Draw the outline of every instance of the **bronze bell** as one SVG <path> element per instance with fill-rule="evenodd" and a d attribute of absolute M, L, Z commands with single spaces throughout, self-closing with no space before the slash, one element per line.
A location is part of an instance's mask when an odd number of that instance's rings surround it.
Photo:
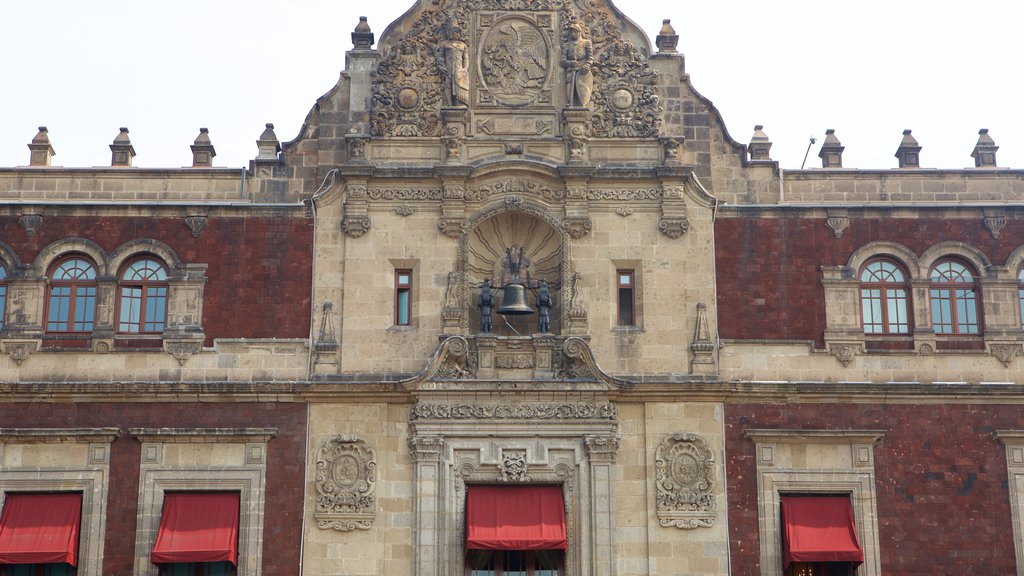
<path fill-rule="evenodd" d="M 527 315 L 535 312 L 526 301 L 526 290 L 523 284 L 517 282 L 513 282 L 506 285 L 504 289 L 502 304 L 496 311 L 500 314 L 505 315 Z"/>

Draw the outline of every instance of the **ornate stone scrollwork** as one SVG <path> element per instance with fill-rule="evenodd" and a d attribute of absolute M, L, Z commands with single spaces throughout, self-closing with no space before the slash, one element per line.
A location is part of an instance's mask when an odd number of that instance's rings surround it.
<path fill-rule="evenodd" d="M 684 218 L 662 218 L 659 224 L 659 230 L 666 236 L 672 239 L 678 239 L 685 233 L 688 231 L 689 225 L 688 219 Z"/>
<path fill-rule="evenodd" d="M 620 445 L 620 437 L 616 435 L 587 435 L 584 440 L 585 448 L 591 462 L 614 463 L 617 451 Z"/>
<path fill-rule="evenodd" d="M 39 349 L 39 342 L 35 340 L 22 341 L 10 340 L 3 341 L 3 349 L 5 353 L 9 354 L 16 365 L 21 366 L 28 357 Z"/>
<path fill-rule="evenodd" d="M 354 435 L 339 435 L 323 443 L 317 454 L 315 486 L 317 492 L 314 516 L 320 529 L 332 529 L 344 532 L 357 529 L 366 530 L 371 528 L 375 517 L 376 454 L 362 439 Z"/>
<path fill-rule="evenodd" d="M 1009 367 L 1015 358 L 1024 356 L 1024 345 L 1020 344 L 992 344 L 990 347 L 991 354 L 996 357 L 1005 367 Z"/>
<path fill-rule="evenodd" d="M 563 219 L 562 226 L 564 231 L 573 239 L 579 239 L 583 237 L 589 232 L 592 227 L 592 222 L 590 218 L 582 217 L 567 217 Z"/>
<path fill-rule="evenodd" d="M 831 229 L 836 239 L 842 238 L 844 232 L 849 226 L 849 217 L 829 217 L 826 221 L 827 226 Z"/>
<path fill-rule="evenodd" d="M 200 352 L 202 348 L 202 342 L 198 340 L 164 340 L 164 350 L 173 356 L 182 367 L 191 357 L 191 356 Z"/>
<path fill-rule="evenodd" d="M 191 215 L 185 217 L 185 223 L 191 231 L 193 238 L 198 238 L 203 230 L 207 227 L 208 220 L 207 216 L 203 214 Z"/>
<path fill-rule="evenodd" d="M 513 451 L 507 450 L 502 452 L 502 460 L 500 466 L 501 480 L 505 482 L 523 482 L 528 480 L 527 469 L 526 455 L 524 451 Z"/>
<path fill-rule="evenodd" d="M 845 367 L 849 365 L 857 354 L 861 353 L 862 346 L 858 344 L 833 344 L 829 346 L 830 353 Z"/>
<path fill-rule="evenodd" d="M 667 437 L 658 447 L 655 454 L 657 501 L 657 513 L 661 525 L 687 529 L 714 526 L 717 508 L 717 503 L 714 491 L 714 455 L 703 439 L 695 434 L 685 433 L 676 433 Z"/>
<path fill-rule="evenodd" d="M 418 403 L 412 406 L 410 420 L 472 420 L 476 419 L 487 420 L 584 420 L 588 419 L 609 420 L 617 420 L 617 408 L 615 404 L 555 403 L 470 404 L 438 404 Z"/>
<path fill-rule="evenodd" d="M 371 219 L 367 216 L 347 216 L 342 219 L 341 227 L 345 234 L 353 238 L 359 238 L 369 231 L 371 224 Z"/>
<path fill-rule="evenodd" d="M 457 239 L 465 232 L 466 228 L 465 218 L 441 218 L 438 222 L 438 227 L 441 232 L 450 238 Z"/>

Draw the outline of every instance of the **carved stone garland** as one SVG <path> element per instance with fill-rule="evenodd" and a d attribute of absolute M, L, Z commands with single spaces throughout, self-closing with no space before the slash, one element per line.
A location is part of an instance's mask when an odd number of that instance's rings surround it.
<path fill-rule="evenodd" d="M 357 529 L 366 530 L 371 528 L 375 517 L 376 453 L 356 435 L 339 435 L 324 442 L 317 454 L 315 485 L 317 493 L 314 516 L 320 529 L 332 529 L 343 532 Z"/>
<path fill-rule="evenodd" d="M 714 491 L 714 455 L 704 440 L 695 434 L 685 433 L 676 433 L 667 437 L 656 450 L 656 461 L 657 513 L 661 526 L 688 529 L 714 526 L 717 512 L 717 503 Z"/>

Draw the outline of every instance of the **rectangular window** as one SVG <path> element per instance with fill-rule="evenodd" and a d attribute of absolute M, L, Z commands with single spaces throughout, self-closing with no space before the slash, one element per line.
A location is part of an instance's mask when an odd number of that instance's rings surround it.
<path fill-rule="evenodd" d="M 617 299 L 618 305 L 617 326 L 636 326 L 635 309 L 635 276 L 633 270 L 617 270 Z"/>
<path fill-rule="evenodd" d="M 70 301 L 71 287 L 56 286 L 51 289 L 49 305 L 49 313 L 47 331 L 68 331 L 68 318 L 70 306 Z"/>
<path fill-rule="evenodd" d="M 75 316 L 72 330 L 76 332 L 87 332 L 93 330 L 93 326 L 96 294 L 96 287 L 76 287 Z"/>
<path fill-rule="evenodd" d="M 933 329 L 936 334 L 949 334 L 954 332 L 952 320 L 951 301 L 950 291 L 947 289 L 931 289 L 932 319 Z"/>
<path fill-rule="evenodd" d="M 410 326 L 411 310 L 412 269 L 401 269 L 395 271 L 395 325 L 402 326 Z"/>

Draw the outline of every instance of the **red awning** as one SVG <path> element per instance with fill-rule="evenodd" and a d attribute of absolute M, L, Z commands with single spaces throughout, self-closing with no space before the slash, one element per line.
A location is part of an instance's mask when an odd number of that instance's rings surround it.
<path fill-rule="evenodd" d="M 151 556 L 153 563 L 182 563 L 227 561 L 237 565 L 237 548 L 239 524 L 239 494 L 214 492 L 165 493 L 163 511 L 159 530 Z"/>
<path fill-rule="evenodd" d="M 783 530 L 783 552 L 784 568 L 795 562 L 852 562 L 855 566 L 864 562 L 864 555 L 857 536 L 850 498 L 845 496 L 833 497 L 791 497 L 783 496 L 781 502 Z"/>
<path fill-rule="evenodd" d="M 30 494 L 7 493 L 0 519 L 0 564 L 27 564 L 66 563 L 77 567 L 82 499 L 81 493 Z"/>
<path fill-rule="evenodd" d="M 561 486 L 468 486 L 466 507 L 467 521 L 467 549 L 518 550 L 566 549 L 566 529 L 564 504 Z"/>

